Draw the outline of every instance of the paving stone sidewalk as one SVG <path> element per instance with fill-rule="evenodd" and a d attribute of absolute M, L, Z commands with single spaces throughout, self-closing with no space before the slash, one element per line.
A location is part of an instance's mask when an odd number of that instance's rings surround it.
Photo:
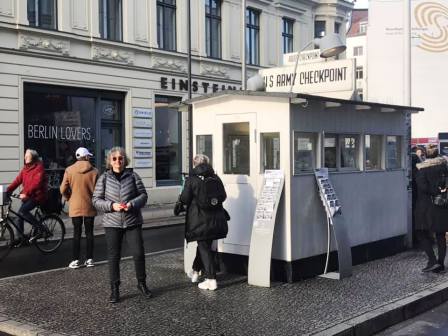
<path fill-rule="evenodd" d="M 212 292 L 203 292 L 189 282 L 183 272 L 183 259 L 182 250 L 168 253 L 149 256 L 147 262 L 150 286 L 155 294 L 154 298 L 146 300 L 137 293 L 132 260 L 122 260 L 122 302 L 115 305 L 107 303 L 109 292 L 106 264 L 89 269 L 61 270 L 0 280 L 0 330 L 4 331 L 11 319 L 46 331 L 45 336 L 54 333 L 73 335 L 270 335 L 311 335 L 340 324 L 391 304 L 403 300 L 448 283 L 448 274 L 424 274 L 419 271 L 425 263 L 422 253 L 411 251 L 354 267 L 353 277 L 339 281 L 320 278 L 314 278 L 292 284 L 276 283 L 270 288 L 260 288 L 249 286 L 244 276 L 218 274 L 219 290 Z"/>

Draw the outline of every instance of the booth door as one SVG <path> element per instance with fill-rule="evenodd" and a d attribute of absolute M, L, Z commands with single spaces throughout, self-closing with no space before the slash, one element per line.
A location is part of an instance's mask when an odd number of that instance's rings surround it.
<path fill-rule="evenodd" d="M 247 113 L 245 114 L 223 115 L 217 115 L 216 125 L 217 127 L 215 134 L 217 135 L 216 146 L 214 149 L 214 165 L 226 188 L 227 195 L 227 199 L 224 205 L 229 212 L 231 219 L 229 222 L 229 232 L 227 238 L 220 243 L 219 249 L 223 252 L 239 254 L 248 254 L 250 241 L 252 224 L 256 203 L 257 177 L 256 179 L 258 156 L 256 149 L 256 113 Z"/>

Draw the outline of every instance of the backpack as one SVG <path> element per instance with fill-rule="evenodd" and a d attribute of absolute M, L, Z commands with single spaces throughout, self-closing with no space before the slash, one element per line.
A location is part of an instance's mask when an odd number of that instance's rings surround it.
<path fill-rule="evenodd" d="M 201 188 L 199 190 L 199 194 L 197 198 L 198 204 L 201 209 L 207 210 L 211 210 L 215 209 L 222 208 L 222 204 L 226 197 L 226 193 L 223 184 L 217 175 L 207 176 L 209 177 L 198 176 L 202 184 Z"/>

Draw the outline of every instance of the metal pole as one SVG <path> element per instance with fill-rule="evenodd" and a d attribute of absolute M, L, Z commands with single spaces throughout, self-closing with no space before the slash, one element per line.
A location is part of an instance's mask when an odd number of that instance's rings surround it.
<path fill-rule="evenodd" d="M 246 90 L 246 81 L 247 83 L 246 74 L 246 22 L 246 0 L 242 0 L 241 14 L 242 30 L 241 57 L 242 79 L 242 90 Z"/>
<path fill-rule="evenodd" d="M 188 59 L 188 79 L 187 77 L 188 85 L 188 99 L 191 100 L 192 98 L 192 77 L 191 70 L 192 66 L 191 53 L 191 0 L 188 0 L 187 7 L 188 5 L 187 12 L 187 27 Z M 193 118 L 192 107 L 191 102 L 188 106 L 188 155 L 189 169 L 190 175 L 193 168 L 192 166 L 193 152 Z"/>
<path fill-rule="evenodd" d="M 411 84 L 411 34 L 411 0 L 403 1 L 404 5 L 404 28 L 404 65 L 404 104 L 410 106 L 412 105 L 411 89 L 412 85 Z"/>

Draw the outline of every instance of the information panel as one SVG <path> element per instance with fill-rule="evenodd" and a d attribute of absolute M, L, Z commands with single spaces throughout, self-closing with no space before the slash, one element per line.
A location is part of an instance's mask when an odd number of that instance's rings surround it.
<path fill-rule="evenodd" d="M 249 256 L 248 283 L 251 285 L 266 287 L 270 287 L 270 270 L 271 264 L 272 244 L 275 224 L 277 211 L 281 196 L 284 184 L 284 173 L 280 170 L 266 170 L 264 176 L 263 186 L 259 197 L 257 203 L 253 222 Z"/>

